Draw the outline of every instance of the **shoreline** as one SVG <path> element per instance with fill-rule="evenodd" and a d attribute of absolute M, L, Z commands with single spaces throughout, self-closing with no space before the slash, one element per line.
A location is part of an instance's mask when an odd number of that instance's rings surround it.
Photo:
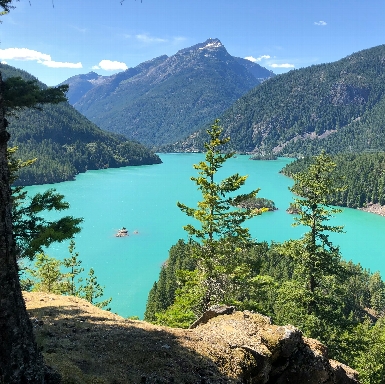
<path fill-rule="evenodd" d="M 357 209 L 367 212 L 372 213 L 385 217 L 385 206 L 381 205 L 377 203 L 373 204 L 374 203 L 371 203 L 366 206 L 368 207 L 359 208 Z"/>

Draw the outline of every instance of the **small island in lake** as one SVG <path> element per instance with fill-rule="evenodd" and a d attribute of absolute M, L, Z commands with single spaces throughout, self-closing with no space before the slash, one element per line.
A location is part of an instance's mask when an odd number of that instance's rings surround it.
<path fill-rule="evenodd" d="M 123 237 L 128 236 L 128 230 L 124 227 L 122 227 L 122 228 L 118 230 L 115 236 L 118 237 Z"/>
<path fill-rule="evenodd" d="M 250 209 L 256 209 L 267 208 L 269 212 L 270 211 L 273 211 L 278 209 L 276 207 L 274 202 L 265 198 L 260 198 L 254 197 L 256 198 L 253 198 L 241 200 L 234 199 L 233 204 L 235 206 L 239 208 Z"/>
<path fill-rule="evenodd" d="M 286 210 L 287 213 L 292 214 L 299 214 L 301 212 L 300 208 L 297 204 L 293 203 L 290 203 L 289 207 Z"/>

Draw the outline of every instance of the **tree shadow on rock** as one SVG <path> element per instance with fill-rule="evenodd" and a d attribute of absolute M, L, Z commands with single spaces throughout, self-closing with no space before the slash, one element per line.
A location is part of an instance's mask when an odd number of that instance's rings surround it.
<path fill-rule="evenodd" d="M 37 341 L 48 364 L 58 370 L 62 376 L 62 383 L 90 383 L 94 384 L 99 383 L 119 384 L 128 383 L 231 383 L 240 382 L 222 374 L 210 359 L 183 345 L 184 341 L 189 339 L 189 330 L 166 328 L 135 320 L 125 320 L 118 316 L 94 307 L 82 300 L 73 298 L 72 303 L 64 305 L 41 303 L 39 308 L 31 308 L 31 304 L 26 299 L 29 314 L 33 323 Z"/>

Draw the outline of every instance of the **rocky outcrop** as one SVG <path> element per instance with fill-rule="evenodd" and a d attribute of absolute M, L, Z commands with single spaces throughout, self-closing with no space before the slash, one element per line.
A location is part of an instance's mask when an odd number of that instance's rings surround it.
<path fill-rule="evenodd" d="M 385 216 L 385 206 L 381 205 L 377 203 L 368 203 L 365 207 L 362 208 L 358 208 L 358 209 L 366 212 L 373 213 L 383 216 Z"/>
<path fill-rule="evenodd" d="M 225 315 L 233 314 L 235 311 L 235 307 L 231 306 L 221 305 L 216 305 L 211 307 L 208 310 L 190 326 L 190 329 L 196 328 L 198 326 L 202 324 L 205 324 L 211 319 L 218 316 Z"/>
<path fill-rule="evenodd" d="M 199 350 L 211 358 L 222 371 L 244 383 L 267 384 L 294 383 L 298 384 L 307 383 L 333 383 L 348 384 L 358 383 L 358 373 L 342 364 L 328 359 L 326 347 L 316 340 L 304 338 L 301 331 L 290 325 L 278 326 L 271 324 L 270 319 L 262 315 L 246 311 L 242 312 L 235 312 L 231 315 L 217 317 L 210 319 L 207 323 L 196 328 L 195 335 L 199 340 Z"/>
<path fill-rule="evenodd" d="M 24 294 L 28 311 L 31 316 L 38 342 L 48 364 L 57 369 L 62 374 L 62 383 L 113 383 L 117 384 L 136 383 L 234 383 L 270 384 L 291 383 L 358 384 L 357 372 L 337 362 L 328 359 L 327 348 L 316 340 L 304 338 L 299 330 L 292 326 L 280 326 L 272 325 L 269 318 L 248 311 L 237 312 L 232 308 L 222 306 L 210 309 L 192 329 L 179 329 L 157 326 L 144 322 L 125 319 L 109 312 L 103 311 L 76 297 L 39 293 Z"/>

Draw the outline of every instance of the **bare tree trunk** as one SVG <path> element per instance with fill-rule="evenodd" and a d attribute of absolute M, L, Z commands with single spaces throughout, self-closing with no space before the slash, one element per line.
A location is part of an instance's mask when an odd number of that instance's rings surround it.
<path fill-rule="evenodd" d="M 13 240 L 11 208 L 11 191 L 9 183 L 9 172 L 7 158 L 7 142 L 10 134 L 6 131 L 7 123 L 4 115 L 3 84 L 0 72 L 0 384 L 12 384 L 60 382 L 60 377 L 53 381 L 51 372 L 44 365 L 43 359 L 34 339 L 33 328 L 26 309 L 20 286 L 15 253 L 15 244 Z"/>

